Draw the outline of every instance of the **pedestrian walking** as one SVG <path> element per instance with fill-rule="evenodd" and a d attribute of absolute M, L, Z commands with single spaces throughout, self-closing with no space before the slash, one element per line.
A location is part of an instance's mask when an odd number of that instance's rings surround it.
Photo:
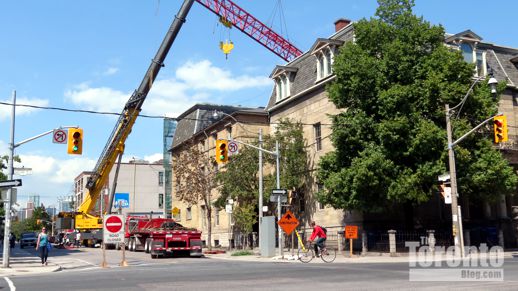
<path fill-rule="evenodd" d="M 77 231 L 76 236 L 75 240 L 76 238 L 75 244 L 76 242 L 76 246 L 78 249 L 81 245 L 81 233 L 78 231 Z"/>
<path fill-rule="evenodd" d="M 38 236 L 37 241 L 36 250 L 39 250 L 42 266 L 46 266 L 47 265 L 48 251 L 48 246 L 49 242 L 45 227 L 43 227 L 41 232 Z"/>
<path fill-rule="evenodd" d="M 14 248 L 15 246 L 16 237 L 14 233 L 12 231 L 9 236 L 9 238 L 10 248 Z"/>

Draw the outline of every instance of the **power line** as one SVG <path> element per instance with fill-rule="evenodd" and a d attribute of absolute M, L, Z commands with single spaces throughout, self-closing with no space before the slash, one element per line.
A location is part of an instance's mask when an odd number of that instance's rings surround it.
<path fill-rule="evenodd" d="M 123 113 L 110 112 L 90 110 L 76 109 L 71 109 L 59 107 L 45 106 L 39 106 L 35 105 L 25 104 L 16 103 L 16 107 L 24 107 L 37 109 L 48 110 L 54 110 L 68 112 L 79 113 L 83 113 L 103 115 L 110 115 L 119 116 Z M 182 120 L 207 121 L 211 121 L 211 119 L 195 118 L 191 118 L 185 117 L 179 120 L 178 118 L 174 117 L 168 117 L 164 116 L 152 115 L 138 114 L 139 117 L 159 119 L 172 119 L 178 121 Z M 0 101 L 0 105 L 12 106 L 13 104 L 8 102 L 4 102 Z M 313 126 L 314 124 L 299 123 L 302 125 L 309 126 Z M 334 124 L 319 123 L 322 125 L 328 126 L 332 126 Z M 279 122 L 273 122 L 269 124 L 282 124 Z M 238 123 L 247 124 L 247 122 L 241 122 Z"/>

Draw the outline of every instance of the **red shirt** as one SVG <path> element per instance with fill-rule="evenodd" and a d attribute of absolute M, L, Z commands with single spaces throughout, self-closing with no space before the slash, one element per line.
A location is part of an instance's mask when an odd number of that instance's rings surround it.
<path fill-rule="evenodd" d="M 326 234 L 325 233 L 320 226 L 316 225 L 315 226 L 311 235 L 310 240 L 312 241 L 318 236 L 320 238 L 327 238 Z"/>

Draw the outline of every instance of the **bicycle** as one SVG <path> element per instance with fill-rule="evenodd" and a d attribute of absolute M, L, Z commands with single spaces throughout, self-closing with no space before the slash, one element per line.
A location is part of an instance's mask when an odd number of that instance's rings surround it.
<path fill-rule="evenodd" d="M 296 232 L 297 238 L 298 236 L 299 244 L 303 247 L 298 250 L 298 258 L 301 262 L 305 263 L 309 263 L 315 256 L 313 244 L 315 243 L 307 242 L 307 245 L 305 245 L 300 237 L 298 232 Z M 320 257 L 324 262 L 329 263 L 333 262 L 336 258 L 336 250 L 334 249 L 329 249 L 325 246 L 325 242 L 324 244 L 324 248 L 320 249 Z"/>

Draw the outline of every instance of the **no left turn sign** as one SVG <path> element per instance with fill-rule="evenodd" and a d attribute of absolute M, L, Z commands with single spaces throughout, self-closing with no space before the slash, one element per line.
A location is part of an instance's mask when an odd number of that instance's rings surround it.
<path fill-rule="evenodd" d="M 238 152 L 238 143 L 234 141 L 230 141 L 228 144 L 228 150 L 230 154 L 237 154 Z"/>
<path fill-rule="evenodd" d="M 57 129 L 53 131 L 53 143 L 63 144 L 67 143 L 67 133 L 65 130 L 59 129 Z"/>

